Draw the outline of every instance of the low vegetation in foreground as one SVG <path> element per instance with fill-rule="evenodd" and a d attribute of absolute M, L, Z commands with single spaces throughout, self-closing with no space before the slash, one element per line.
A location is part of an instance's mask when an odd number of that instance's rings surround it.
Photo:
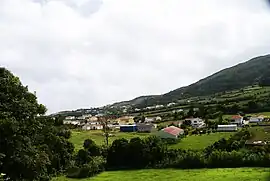
<path fill-rule="evenodd" d="M 82 179 L 79 181 L 134 181 L 136 180 L 153 181 L 210 181 L 208 180 L 215 181 L 268 181 L 270 180 L 270 174 L 269 176 L 270 169 L 264 168 L 225 168 L 223 169 L 204 169 L 184 170 L 168 169 L 146 170 L 124 171 L 119 171 L 105 172 L 93 178 Z M 59 177 L 52 180 L 55 181 L 75 181 L 74 179 L 70 179 L 65 177 Z"/>

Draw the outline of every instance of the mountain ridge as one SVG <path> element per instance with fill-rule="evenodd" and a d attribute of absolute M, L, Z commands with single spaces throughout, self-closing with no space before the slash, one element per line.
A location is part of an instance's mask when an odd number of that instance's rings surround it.
<path fill-rule="evenodd" d="M 158 104 L 165 104 L 171 102 L 177 101 L 177 100 L 194 96 L 201 96 L 213 94 L 225 91 L 228 91 L 241 88 L 259 83 L 262 78 L 270 79 L 270 54 L 266 54 L 268 55 L 259 56 L 233 66 L 223 69 L 187 86 L 181 87 L 164 94 L 158 95 L 152 95 L 140 96 L 128 101 L 123 101 L 112 104 L 112 106 L 117 107 L 126 106 L 143 107 L 150 106 Z"/>

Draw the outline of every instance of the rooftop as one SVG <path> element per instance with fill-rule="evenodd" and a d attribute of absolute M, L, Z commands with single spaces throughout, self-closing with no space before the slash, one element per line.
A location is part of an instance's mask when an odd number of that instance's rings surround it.
<path fill-rule="evenodd" d="M 169 126 L 171 127 L 164 128 L 163 131 L 165 132 L 176 136 L 180 134 L 181 130 L 182 132 L 183 130 L 179 128 L 174 126 Z"/>

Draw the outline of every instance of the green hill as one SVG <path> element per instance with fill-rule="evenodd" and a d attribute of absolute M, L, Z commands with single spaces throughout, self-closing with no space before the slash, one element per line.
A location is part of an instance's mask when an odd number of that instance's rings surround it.
<path fill-rule="evenodd" d="M 138 107 L 143 107 L 152 105 L 157 104 L 164 104 L 186 98 L 197 96 L 202 96 L 209 95 L 221 92 L 234 90 L 261 83 L 269 85 L 270 79 L 270 55 L 266 55 L 264 56 L 256 57 L 244 63 L 241 63 L 235 66 L 222 70 L 199 81 L 188 86 L 179 88 L 162 95 L 158 95 L 144 96 L 136 98 L 130 101 L 120 102 L 113 105 L 114 106 L 132 105 Z"/>

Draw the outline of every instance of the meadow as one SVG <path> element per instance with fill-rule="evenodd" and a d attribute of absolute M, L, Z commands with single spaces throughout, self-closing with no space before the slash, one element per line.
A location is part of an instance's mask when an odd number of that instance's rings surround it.
<path fill-rule="evenodd" d="M 221 139 L 222 138 L 226 138 L 230 137 L 231 134 L 234 134 L 234 132 L 221 132 L 219 133 L 214 133 L 199 135 L 192 135 L 182 139 L 179 143 L 171 145 L 170 144 L 170 148 L 177 149 L 189 149 L 198 150 L 203 149 L 208 146 Z M 72 131 L 72 135 L 70 139 L 70 141 L 74 144 L 75 148 L 76 151 L 82 148 L 83 142 L 87 139 L 91 139 L 96 142 L 96 144 L 100 145 L 104 144 L 104 137 L 102 132 L 98 130 L 94 131 L 90 131 Z M 114 132 L 112 137 L 109 138 L 109 143 L 112 143 L 114 140 L 124 138 L 128 140 L 129 140 L 136 137 L 144 138 L 148 136 L 155 134 L 153 133 L 132 133 Z"/>
<path fill-rule="evenodd" d="M 269 168 L 224 168 L 220 169 L 202 169 L 184 170 L 168 169 L 156 170 L 152 169 L 148 170 L 121 171 L 116 171 L 104 172 L 97 176 L 92 178 L 80 179 L 70 179 L 63 177 L 54 178 L 53 181 L 96 181 L 135 181 L 135 180 L 154 181 L 210 181 L 208 180 L 215 181 L 233 181 L 237 180 L 242 181 L 268 181 L 270 178 L 269 174 L 270 170 Z"/>
<path fill-rule="evenodd" d="M 178 149 L 187 149 L 198 150 L 203 149 L 217 141 L 221 139 L 222 138 L 229 138 L 235 132 L 216 132 L 218 133 L 214 133 L 199 135 L 194 135 L 188 136 L 184 138 L 178 143 L 170 146 L 171 148 Z"/>
<path fill-rule="evenodd" d="M 103 132 L 99 130 L 84 131 L 78 130 L 73 130 L 72 133 L 70 140 L 74 145 L 75 146 L 75 150 L 78 150 L 82 148 L 83 146 L 84 140 L 89 139 L 91 139 L 96 142 L 95 143 L 99 145 L 103 145 L 105 142 L 104 135 L 103 137 Z M 132 133 L 116 132 L 112 132 L 113 136 L 111 137 L 109 137 L 109 143 L 112 143 L 114 140 L 124 138 L 129 140 L 135 137 L 138 137 L 143 138 L 150 135 L 149 133 L 135 133 L 137 132 Z"/>

